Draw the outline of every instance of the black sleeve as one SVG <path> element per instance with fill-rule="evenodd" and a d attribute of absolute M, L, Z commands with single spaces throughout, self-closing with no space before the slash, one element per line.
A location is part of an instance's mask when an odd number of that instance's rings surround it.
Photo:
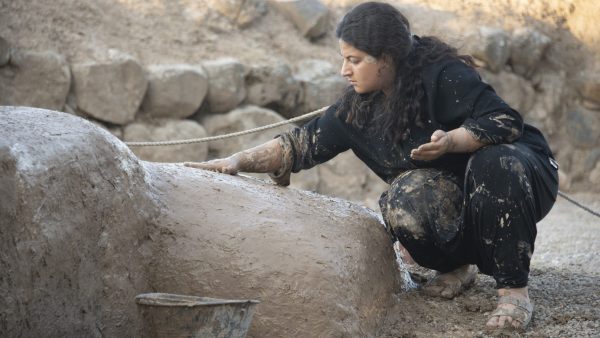
<path fill-rule="evenodd" d="M 441 124 L 454 128 L 462 126 L 476 139 L 485 144 L 510 143 L 518 139 L 523 131 L 523 120 L 519 113 L 502 100 L 495 92 L 492 87 L 482 81 L 476 70 L 460 61 L 455 61 L 446 64 L 438 74 L 436 90 L 433 107 L 435 119 Z"/>
<path fill-rule="evenodd" d="M 329 107 L 324 114 L 313 119 L 301 127 L 294 128 L 285 133 L 278 135 L 280 143 L 284 150 L 284 165 L 280 174 L 290 171 L 296 173 L 303 169 L 308 169 L 318 164 L 328 161 L 340 153 L 349 149 L 347 138 L 347 133 L 345 123 L 336 116 L 337 104 Z"/>

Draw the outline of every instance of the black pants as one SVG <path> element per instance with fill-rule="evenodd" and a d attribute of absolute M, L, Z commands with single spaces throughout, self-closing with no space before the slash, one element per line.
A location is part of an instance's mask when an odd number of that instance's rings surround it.
<path fill-rule="evenodd" d="M 555 201 L 558 189 L 558 173 L 546 155 L 536 153 L 522 143 L 485 146 L 474 153 L 469 160 L 464 180 L 448 172 L 435 169 L 418 169 L 405 172 L 397 177 L 391 185 L 389 190 L 382 195 L 379 202 L 386 225 L 394 237 L 400 241 L 419 265 L 442 272 L 448 272 L 466 264 L 476 264 L 482 273 L 493 276 L 499 288 L 518 288 L 527 286 L 530 262 L 537 232 L 536 225 L 550 210 Z"/>

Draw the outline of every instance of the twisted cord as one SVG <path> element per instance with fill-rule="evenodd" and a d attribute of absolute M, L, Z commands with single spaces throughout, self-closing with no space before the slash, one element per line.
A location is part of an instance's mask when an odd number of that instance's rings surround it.
<path fill-rule="evenodd" d="M 588 212 L 597 217 L 600 217 L 600 213 L 597 212 L 588 207 L 573 199 L 571 197 L 560 191 L 558 191 L 558 195 L 559 195 L 564 198 L 568 201 L 582 209 Z"/>
<path fill-rule="evenodd" d="M 310 118 L 320 114 L 327 110 L 328 106 L 327 106 L 311 112 L 291 119 L 255 128 L 247 130 L 227 134 L 208 137 L 191 139 L 168 141 L 153 141 L 125 142 L 125 144 L 131 147 L 136 146 L 158 146 L 177 145 L 197 143 L 207 142 L 236 137 L 261 131 L 274 128 Z"/>
<path fill-rule="evenodd" d="M 171 141 L 137 142 L 125 142 L 126 145 L 131 146 L 160 146 L 177 145 L 197 143 L 208 142 L 241 136 L 265 130 L 270 129 L 304 120 L 320 114 L 327 110 L 328 106 L 327 106 L 311 112 L 288 120 L 287 120 L 251 129 L 222 135 L 200 138 L 180 140 Z M 600 213 L 597 212 L 575 200 L 559 190 L 557 194 L 564 198 L 571 203 L 588 212 L 597 217 L 600 217 Z"/>

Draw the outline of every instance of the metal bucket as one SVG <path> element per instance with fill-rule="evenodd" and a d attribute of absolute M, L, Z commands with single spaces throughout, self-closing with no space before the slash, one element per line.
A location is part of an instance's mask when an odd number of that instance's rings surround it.
<path fill-rule="evenodd" d="M 144 337 L 194 337 L 244 338 L 246 335 L 254 313 L 255 307 L 259 302 L 255 300 L 228 300 L 162 293 L 139 294 L 135 299 L 142 316 Z"/>

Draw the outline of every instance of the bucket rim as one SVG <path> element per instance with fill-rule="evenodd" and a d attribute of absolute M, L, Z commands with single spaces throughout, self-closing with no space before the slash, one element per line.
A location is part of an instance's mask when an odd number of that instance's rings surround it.
<path fill-rule="evenodd" d="M 248 299 L 246 300 L 238 300 L 220 299 L 208 297 L 201 297 L 195 296 L 164 293 L 144 293 L 136 296 L 135 299 L 136 303 L 140 305 L 153 306 L 176 307 L 186 307 L 207 306 L 211 306 L 233 304 L 257 304 L 261 301 Z"/>

